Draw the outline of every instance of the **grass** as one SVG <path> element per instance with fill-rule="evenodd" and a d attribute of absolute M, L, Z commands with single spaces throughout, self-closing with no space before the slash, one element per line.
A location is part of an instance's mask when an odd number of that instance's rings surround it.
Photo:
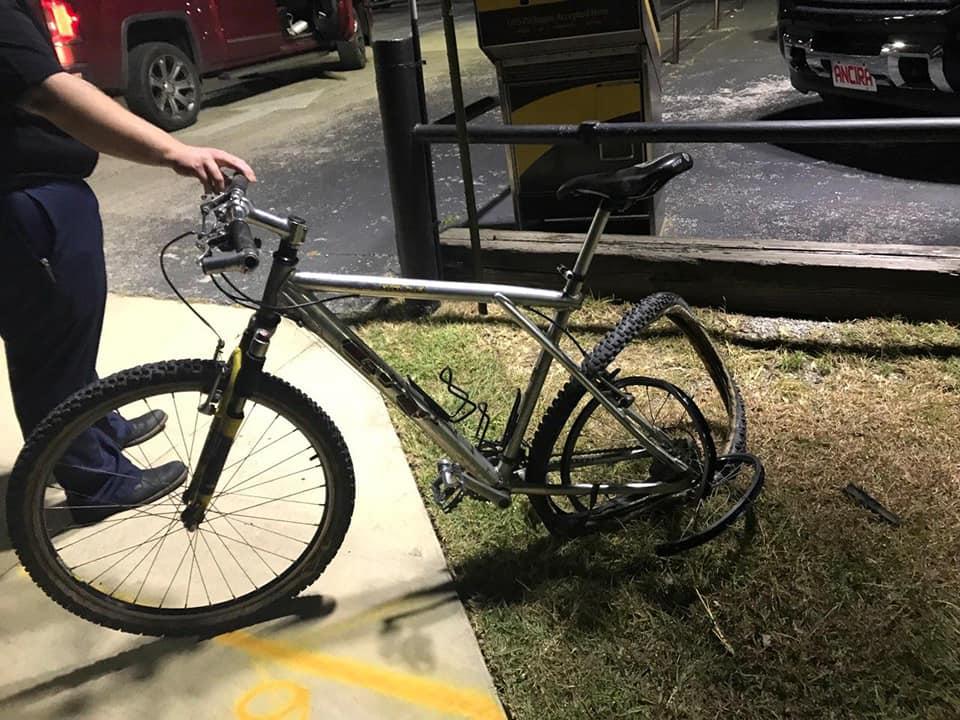
<path fill-rule="evenodd" d="M 643 543 L 640 526 L 560 544 L 530 520 L 524 498 L 505 511 L 468 500 L 452 515 L 439 514 L 428 500 L 437 532 L 504 703 L 514 718 L 914 718 L 956 720 L 960 713 L 960 331 L 948 325 L 877 321 L 837 324 L 774 322 L 704 311 L 703 316 L 741 386 L 748 410 L 750 447 L 766 464 L 768 481 L 754 516 L 711 544 L 674 559 L 657 559 Z M 537 353 L 527 338 L 495 312 L 489 321 L 480 323 L 471 308 L 459 307 L 417 322 L 379 321 L 361 328 L 371 345 L 439 398 L 445 397 L 436 372 L 452 365 L 457 382 L 491 405 L 494 438 Z M 688 383 L 693 366 L 682 340 L 658 326 L 638 351 L 636 361 L 648 372 L 673 373 Z M 423 494 L 428 497 L 438 452 L 397 412 L 393 417 Z M 576 317 L 575 334 L 589 347 L 623 309 L 595 301 Z M 860 485 L 905 520 L 899 529 L 882 523 L 841 494 L 848 481 Z M 564 379 L 552 373 L 546 395 L 552 397 Z"/>

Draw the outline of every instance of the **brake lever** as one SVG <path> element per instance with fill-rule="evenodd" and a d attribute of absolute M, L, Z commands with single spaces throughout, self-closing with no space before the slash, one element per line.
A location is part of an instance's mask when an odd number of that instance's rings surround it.
<path fill-rule="evenodd" d="M 231 192 L 227 191 L 213 196 L 209 200 L 202 201 L 200 208 L 204 217 L 211 212 L 228 201 L 231 196 Z"/>

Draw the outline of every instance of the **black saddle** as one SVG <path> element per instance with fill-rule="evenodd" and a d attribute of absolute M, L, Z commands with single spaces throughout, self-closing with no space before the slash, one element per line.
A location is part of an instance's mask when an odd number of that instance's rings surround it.
<path fill-rule="evenodd" d="M 624 211 L 641 200 L 652 196 L 673 178 L 692 168 L 694 162 L 688 153 L 672 153 L 651 161 L 613 172 L 588 175 L 572 179 L 559 188 L 557 195 L 561 200 L 576 196 L 593 196 L 603 199 L 614 210 Z"/>

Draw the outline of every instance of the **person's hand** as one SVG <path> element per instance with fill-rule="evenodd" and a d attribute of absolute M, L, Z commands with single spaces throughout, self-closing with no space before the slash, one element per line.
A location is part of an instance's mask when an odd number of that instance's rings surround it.
<path fill-rule="evenodd" d="M 227 152 L 214 148 L 197 147 L 184 144 L 179 144 L 168 156 L 168 162 L 171 168 L 180 175 L 197 178 L 208 192 L 221 192 L 227 187 L 222 168 L 230 168 L 241 173 L 251 182 L 256 182 L 256 174 L 245 161 Z"/>

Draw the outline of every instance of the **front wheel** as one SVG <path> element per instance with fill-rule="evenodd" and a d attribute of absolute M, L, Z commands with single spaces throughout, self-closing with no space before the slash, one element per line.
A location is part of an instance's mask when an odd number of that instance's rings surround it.
<path fill-rule="evenodd" d="M 108 427 L 115 412 L 128 419 L 149 413 L 167 418 L 162 430 L 135 446 L 128 442 L 124 455 L 140 471 L 179 462 L 193 472 L 212 420 L 204 404 L 222 381 L 224 365 L 213 361 L 188 360 L 154 364 L 128 370 L 102 380 L 67 399 L 31 434 L 14 467 L 7 502 L 9 531 L 22 564 L 37 584 L 62 607 L 92 622 L 127 632 L 154 635 L 211 635 L 257 621 L 272 604 L 299 594 L 321 574 L 341 545 L 353 511 L 355 489 L 352 465 L 340 432 L 325 413 L 300 391 L 265 373 L 249 400 L 204 521 L 192 532 L 184 524 L 182 488 L 160 498 L 128 506 L 109 506 L 109 517 L 77 524 L 77 509 L 95 500 L 77 500 L 76 477 L 99 477 L 75 460 L 79 442 Z"/>

